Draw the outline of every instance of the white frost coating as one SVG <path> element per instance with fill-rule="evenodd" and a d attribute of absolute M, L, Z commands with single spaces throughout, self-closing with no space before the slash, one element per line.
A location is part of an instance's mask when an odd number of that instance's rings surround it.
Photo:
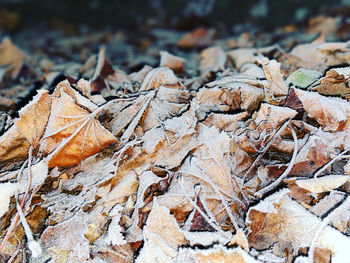
<path fill-rule="evenodd" d="M 350 256 L 350 238 L 344 235 L 337 230 L 329 226 L 325 226 L 318 237 L 314 242 L 314 237 L 316 236 L 319 229 L 323 223 L 319 218 L 291 199 L 287 194 L 289 190 L 282 190 L 268 197 L 252 208 L 248 212 L 248 217 L 251 210 L 252 209 L 268 213 L 277 213 L 283 222 L 280 226 L 280 230 L 276 234 L 278 239 L 290 242 L 296 250 L 302 247 L 310 247 L 315 241 L 315 247 L 325 248 L 332 251 L 332 263 L 340 263 L 349 262 Z"/>
<path fill-rule="evenodd" d="M 45 180 L 48 174 L 48 159 L 45 158 L 36 164 L 31 166 L 31 172 L 32 180 L 31 187 L 33 188 L 40 187 L 42 183 L 44 183 Z M 27 180 L 25 181 L 19 185 L 19 192 L 25 192 L 27 187 Z M 25 169 L 24 174 L 25 172 L 28 176 L 28 169 Z"/>
<path fill-rule="evenodd" d="M 278 204 L 283 197 L 288 193 L 291 191 L 288 189 L 281 189 L 281 190 L 272 195 L 271 195 L 267 197 L 261 202 L 260 202 L 256 205 L 250 208 L 249 211 L 253 209 L 256 210 L 260 211 L 264 213 L 276 213 L 278 212 L 275 207 L 275 204 Z"/>
<path fill-rule="evenodd" d="M 158 143 L 164 140 L 164 133 L 161 128 L 157 127 L 155 127 L 145 133 L 143 137 L 144 142 L 143 143 L 142 148 L 148 153 L 153 153 Z"/>
<path fill-rule="evenodd" d="M 220 262 L 215 258 L 215 254 L 220 254 L 220 258 L 225 255 L 231 259 L 232 259 L 233 254 L 234 255 L 240 254 L 243 259 L 245 263 L 261 263 L 262 261 L 256 259 L 250 255 L 245 251 L 239 247 L 235 248 L 228 248 L 222 245 L 216 245 L 211 248 L 206 249 L 202 250 L 197 248 L 180 248 L 178 257 L 177 258 L 175 262 L 180 263 L 188 262 L 195 263 L 200 263 L 199 258 L 196 257 L 196 255 L 207 256 L 213 255 L 213 259 L 209 262 Z M 240 258 L 236 257 L 237 259 L 237 263 Z M 243 262 L 243 261 L 239 261 L 240 262 L 244 263 Z M 208 262 L 210 261 L 205 261 Z"/>
<path fill-rule="evenodd" d="M 122 230 L 119 224 L 119 222 L 121 218 L 121 212 L 124 208 L 119 204 L 117 204 L 111 211 L 109 214 L 112 218 L 112 220 L 108 228 L 108 230 L 106 238 L 106 242 L 112 244 L 113 246 L 116 245 L 118 246 L 123 245 L 127 243 L 124 238 L 122 234 Z"/>
<path fill-rule="evenodd" d="M 0 184 L 0 218 L 8 211 L 9 207 L 10 199 L 18 188 L 18 183 L 4 183 Z"/>
<path fill-rule="evenodd" d="M 350 176 L 340 175 L 328 175 L 322 177 L 309 179 L 297 180 L 296 183 L 298 186 L 309 191 L 313 193 L 321 193 L 335 189 L 346 183 L 350 178 Z"/>
<path fill-rule="evenodd" d="M 144 195 L 146 191 L 152 184 L 156 184 L 157 183 L 164 178 L 159 177 L 154 174 L 154 173 L 150 171 L 147 171 L 142 173 L 139 177 L 139 187 L 137 193 L 137 199 L 134 207 L 134 211 L 132 215 L 132 224 L 127 230 L 127 237 L 128 242 L 135 242 L 141 240 L 142 240 L 142 234 L 141 229 L 137 226 L 138 222 L 138 220 L 137 220 L 139 216 L 138 211 L 144 204 Z"/>
<path fill-rule="evenodd" d="M 32 240 L 28 242 L 28 248 L 30 249 L 32 257 L 34 258 L 38 258 L 42 253 L 42 249 L 41 248 L 40 243 L 39 243 L 36 241 Z"/>
<path fill-rule="evenodd" d="M 223 244 L 227 244 L 232 238 L 232 233 L 228 231 L 224 232 L 225 236 L 220 232 L 213 232 L 205 231 L 207 232 L 185 231 L 181 231 L 184 233 L 185 237 L 190 243 L 191 246 L 197 245 L 208 246 L 212 245 L 215 243 Z"/>
<path fill-rule="evenodd" d="M 313 118 L 317 121 L 323 126 L 326 131 L 334 131 L 338 129 L 340 122 L 347 121 L 350 116 L 350 104 L 345 100 L 340 98 L 330 97 L 323 96 L 316 92 L 305 91 L 297 89 L 293 89 L 302 103 L 308 115 Z"/>

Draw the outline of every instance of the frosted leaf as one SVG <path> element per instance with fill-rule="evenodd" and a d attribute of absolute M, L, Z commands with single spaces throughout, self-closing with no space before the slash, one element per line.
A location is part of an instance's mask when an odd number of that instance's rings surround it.
<path fill-rule="evenodd" d="M 248 263 L 258 263 L 263 261 L 257 260 L 246 252 L 240 248 L 227 248 L 222 245 L 216 245 L 213 247 L 205 250 L 189 248 L 181 248 L 178 256 L 176 262 L 179 263 L 185 262 L 190 263 L 201 263 L 206 262 L 204 263 L 214 262 Z"/>
<path fill-rule="evenodd" d="M 163 206 L 159 205 L 156 196 L 153 200 L 153 204 L 152 209 L 147 219 L 146 225 L 144 226 L 143 233 L 145 244 L 135 262 L 137 263 L 144 262 L 164 262 L 164 263 L 173 261 L 176 258 L 177 254 L 178 247 L 186 244 L 186 241 L 184 235 L 180 230 L 178 225 L 174 217 L 170 213 L 169 209 Z"/>
<path fill-rule="evenodd" d="M 296 251 L 302 247 L 310 247 L 313 243 L 316 235 L 315 247 L 324 248 L 331 250 L 335 261 L 333 262 L 346 262 L 342 260 L 350 257 L 350 251 L 345 248 L 350 246 L 350 239 L 337 230 L 329 226 L 321 227 L 321 234 L 317 236 L 317 232 L 322 225 L 322 221 L 316 216 L 312 214 L 299 204 L 291 199 L 287 194 L 289 191 L 284 189 L 266 198 L 258 204 L 249 209 L 246 223 L 250 232 L 248 237 L 250 245 L 258 249 L 263 249 L 268 247 L 278 240 L 280 242 L 290 242 Z"/>
<path fill-rule="evenodd" d="M 322 193 L 324 192 L 333 190 L 339 187 L 345 183 L 350 180 L 350 176 L 340 175 L 328 175 L 323 177 L 308 179 L 297 180 L 296 183 L 298 186 L 309 191 L 313 193 Z"/>
<path fill-rule="evenodd" d="M 112 220 L 110 224 L 109 225 L 107 234 L 106 238 L 106 242 L 112 244 L 113 246 L 117 245 L 118 246 L 123 245 L 127 243 L 124 238 L 121 227 L 119 224 L 119 222 L 121 218 L 121 212 L 123 208 L 121 205 L 116 205 L 109 214 L 112 218 Z"/>
<path fill-rule="evenodd" d="M 0 201 L 1 199 L 0 206 L 0 218 L 8 211 L 10 202 L 10 199 L 15 193 L 18 188 L 18 184 L 16 183 L 3 183 L 1 184 L 0 185 Z"/>

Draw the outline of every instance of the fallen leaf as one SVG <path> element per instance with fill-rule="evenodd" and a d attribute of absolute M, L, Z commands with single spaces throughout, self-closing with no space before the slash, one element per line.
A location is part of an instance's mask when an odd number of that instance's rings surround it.
<path fill-rule="evenodd" d="M 27 56 L 26 56 L 24 52 L 14 45 L 10 39 L 6 37 L 4 37 L 0 45 L 0 66 L 5 66 L 9 68 L 6 71 L 10 74 L 12 79 L 18 78 L 17 77 L 23 65 L 23 63 Z"/>
<path fill-rule="evenodd" d="M 200 55 L 201 59 L 199 69 L 201 73 L 202 76 L 206 76 L 209 72 L 215 72 L 226 69 L 225 68 L 226 59 L 226 55 L 223 50 L 219 47 L 211 47 L 202 51 Z"/>
<path fill-rule="evenodd" d="M 177 56 L 175 56 L 165 51 L 160 51 L 160 67 L 167 67 L 171 69 L 176 73 L 184 73 L 185 70 L 184 65 L 184 61 L 186 61 L 182 58 Z"/>
<path fill-rule="evenodd" d="M 16 125 L 20 131 L 26 138 L 34 148 L 39 147 L 39 142 L 41 138 L 44 133 L 47 122 L 50 114 L 51 104 L 51 98 L 47 91 L 41 91 L 33 98 L 32 102 L 29 103 L 19 111 L 20 118 L 14 120 Z"/>
<path fill-rule="evenodd" d="M 214 29 L 211 29 L 199 28 L 195 30 L 186 34 L 179 40 L 177 44 L 179 48 L 187 49 L 195 47 L 202 47 L 210 45 L 214 39 L 216 32 Z"/>
<path fill-rule="evenodd" d="M 28 150 L 30 146 L 30 144 L 27 140 L 26 138 L 20 131 L 16 125 L 14 125 L 6 131 L 0 138 L 0 164 L 6 163 L 12 161 L 10 162 L 20 161 L 26 158 L 28 154 Z"/>
<path fill-rule="evenodd" d="M 101 46 L 98 56 L 97 63 L 93 77 L 91 79 L 91 90 L 92 92 L 96 92 L 100 91 L 106 87 L 104 80 L 107 76 L 114 73 L 113 67 L 112 66 L 106 57 L 105 52 L 105 46 Z"/>
<path fill-rule="evenodd" d="M 240 248 L 229 249 L 221 245 L 216 245 L 213 247 L 205 250 L 189 248 L 181 248 L 176 262 L 201 263 L 219 262 L 228 263 L 258 263 L 263 261 L 257 260 L 246 252 Z"/>
<path fill-rule="evenodd" d="M 339 98 L 329 97 L 324 96 L 319 94 L 315 92 L 311 92 L 295 89 L 295 92 L 298 98 L 302 103 L 305 110 L 310 117 L 315 119 L 322 127 L 326 131 L 338 131 L 345 130 L 349 128 L 350 104 L 345 100 Z"/>
<path fill-rule="evenodd" d="M 161 86 L 166 86 L 168 87 L 181 89 L 182 87 L 173 71 L 170 69 L 166 67 L 161 67 L 151 70 L 145 77 L 139 90 L 142 91 L 156 89 L 160 87 Z"/>
<path fill-rule="evenodd" d="M 41 141 L 39 150 L 46 155 L 50 154 L 49 157 L 49 167 L 59 166 L 64 167 L 70 166 L 78 163 L 87 157 L 99 152 L 103 148 L 112 143 L 116 143 L 117 139 L 101 125 L 94 115 L 81 108 L 75 104 L 74 99 L 65 92 L 61 90 L 60 97 L 53 97 L 50 116 L 44 135 Z"/>
<path fill-rule="evenodd" d="M 288 88 L 283 79 L 283 77 L 280 70 L 280 65 L 282 65 L 275 60 L 267 60 L 269 59 L 263 57 L 262 59 L 262 63 L 265 74 L 267 81 L 266 85 L 264 89 L 265 97 L 265 101 L 271 104 L 278 105 L 282 105 L 285 101 L 286 97 L 288 93 Z"/>
<path fill-rule="evenodd" d="M 176 259 L 178 252 L 179 247 L 186 244 L 185 236 L 181 231 L 174 217 L 170 213 L 169 209 L 163 206 L 159 205 L 157 198 L 154 198 L 152 208 L 147 220 L 146 224 L 143 229 L 143 233 L 145 244 L 141 250 L 139 255 L 136 259 L 135 263 L 142 262 L 170 262 Z"/>
<path fill-rule="evenodd" d="M 330 70 L 326 72 L 326 76 L 320 79 L 320 80 L 317 84 L 313 85 L 312 90 L 317 92 L 323 95 L 327 95 L 340 96 L 345 99 L 350 100 L 350 86 L 349 82 L 350 76 L 350 67 L 346 67 L 342 68 L 335 68 Z"/>
<path fill-rule="evenodd" d="M 312 193 L 322 193 L 326 191 L 330 191 L 335 189 L 339 187 L 348 181 L 349 181 L 350 177 L 349 176 L 341 175 L 329 175 L 317 178 L 307 179 L 296 180 L 296 184 L 300 187 L 309 191 Z"/>
<path fill-rule="evenodd" d="M 16 183 L 3 183 L 1 184 L 0 185 L 0 201 L 1 199 L 0 206 L 0 218 L 8 211 L 10 202 L 10 198 L 14 195 L 18 188 L 18 184 Z"/>
<path fill-rule="evenodd" d="M 350 243 L 350 239 L 340 232 L 329 226 L 322 226 L 322 221 L 316 216 L 311 213 L 294 201 L 287 195 L 289 190 L 283 189 L 276 193 L 269 196 L 257 205 L 250 208 L 248 212 L 246 223 L 250 232 L 248 238 L 249 244 L 257 249 L 265 249 L 278 240 L 278 242 L 286 241 L 291 243 L 296 254 L 299 248 L 313 246 L 314 243 L 316 247 L 328 249 L 332 251 L 332 259 L 335 262 L 342 262 L 349 257 L 349 252 L 346 248 Z M 321 226 L 321 233 L 316 234 Z"/>

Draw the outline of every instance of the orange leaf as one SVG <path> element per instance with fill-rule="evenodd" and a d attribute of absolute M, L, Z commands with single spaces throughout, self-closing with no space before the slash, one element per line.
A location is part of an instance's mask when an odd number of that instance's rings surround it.
<path fill-rule="evenodd" d="M 66 167 L 76 164 L 88 157 L 99 152 L 105 147 L 112 143 L 116 143 L 117 139 L 107 130 L 103 127 L 95 117 L 94 113 L 90 113 L 76 105 L 73 98 L 63 91 L 61 91 L 61 96 L 57 98 L 52 98 L 52 108 L 51 113 L 44 136 L 41 142 L 40 151 L 45 154 L 49 154 L 49 167 L 59 166 Z"/>
<path fill-rule="evenodd" d="M 15 123 L 20 131 L 26 138 L 34 147 L 38 146 L 39 142 L 41 138 L 44 133 L 47 122 L 49 117 L 51 105 L 51 98 L 47 91 L 39 90 L 37 95 L 34 97 L 33 101 L 20 110 L 19 113 L 20 118 L 16 119 Z"/>

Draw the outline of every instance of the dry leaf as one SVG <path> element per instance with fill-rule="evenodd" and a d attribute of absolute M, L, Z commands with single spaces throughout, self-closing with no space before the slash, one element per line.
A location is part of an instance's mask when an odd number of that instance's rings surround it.
<path fill-rule="evenodd" d="M 35 148 L 39 146 L 39 142 L 41 138 L 44 133 L 47 122 L 50 114 L 51 104 L 51 98 L 46 91 L 39 90 L 37 95 L 33 98 L 32 102 L 28 103 L 25 107 L 20 110 L 19 113 L 20 118 L 15 120 L 16 125 L 20 131 L 26 138 L 30 143 Z"/>
<path fill-rule="evenodd" d="M 171 69 L 176 73 L 184 73 L 185 70 L 184 65 L 184 61 L 186 61 L 182 58 L 177 56 L 175 56 L 165 51 L 160 51 L 160 67 L 167 67 Z"/>
<path fill-rule="evenodd" d="M 75 215 L 69 219 L 56 225 L 47 227 L 41 236 L 41 240 L 45 247 L 51 255 L 55 258 L 55 250 L 60 254 L 67 253 L 67 257 L 66 261 L 59 261 L 62 262 L 85 262 L 90 257 L 89 252 L 89 243 L 84 234 L 87 229 L 87 216 L 84 212 L 80 212 Z"/>
<path fill-rule="evenodd" d="M 326 191 L 330 191 L 335 189 L 341 186 L 347 182 L 350 178 L 349 176 L 341 175 L 328 175 L 323 177 L 308 179 L 296 180 L 296 184 L 300 187 L 309 191 L 312 193 L 322 193 Z"/>
<path fill-rule="evenodd" d="M 137 263 L 142 262 L 156 262 L 165 263 L 170 262 L 176 259 L 178 252 L 178 247 L 186 244 L 185 236 L 181 231 L 174 217 L 170 213 L 169 209 L 163 206 L 159 205 L 157 198 L 153 198 L 153 205 L 150 213 L 147 219 L 147 222 L 143 229 L 143 235 L 145 243 L 138 256 L 135 262 Z"/>
<path fill-rule="evenodd" d="M 8 211 L 10 202 L 10 198 L 14 195 L 18 188 L 18 184 L 16 183 L 12 183 L 8 182 L 10 183 L 4 183 L 0 184 L 0 201 L 1 199 L 0 206 L 0 218 Z"/>
<path fill-rule="evenodd" d="M 302 103 L 303 107 L 307 113 L 310 117 L 315 119 L 322 127 L 326 131 L 338 131 L 345 130 L 349 128 L 350 104 L 345 100 L 339 98 L 329 97 L 324 96 L 314 92 L 303 91 L 295 88 L 295 92 L 298 98 Z"/>
<path fill-rule="evenodd" d="M 279 63 L 275 60 L 269 60 L 266 58 L 262 58 L 262 63 L 265 74 L 267 81 L 267 83 L 264 89 L 265 95 L 265 101 L 271 104 L 280 105 L 282 105 L 285 101 L 286 97 L 288 93 L 288 88 L 283 79 L 283 77 L 280 70 L 280 63 Z"/>
<path fill-rule="evenodd" d="M 202 47 L 210 45 L 214 39 L 214 38 L 216 31 L 212 29 L 199 28 L 195 30 L 184 35 L 178 42 L 178 47 L 185 49 L 196 47 Z"/>
<path fill-rule="evenodd" d="M 103 46 L 102 45 L 99 51 L 97 63 L 93 77 L 91 79 L 91 91 L 96 92 L 100 91 L 106 87 L 104 80 L 107 76 L 114 73 L 114 70 L 112 66 L 106 57 L 105 52 L 105 47 Z"/>
<path fill-rule="evenodd" d="M 181 89 L 182 87 L 173 71 L 170 69 L 166 67 L 161 67 L 151 70 L 145 77 L 139 90 L 142 91 L 156 89 L 160 87 L 161 86 L 166 86 L 168 87 Z"/>
<path fill-rule="evenodd" d="M 49 159 L 49 167 L 60 166 L 65 167 L 73 165 L 78 163 L 87 157 L 92 155 L 98 152 L 105 147 L 112 143 L 116 143 L 117 139 L 100 124 L 98 120 L 94 118 L 94 115 L 76 105 L 74 99 L 65 92 L 61 90 L 60 97 L 52 97 L 52 103 L 51 112 L 44 136 L 40 144 L 40 151 L 47 155 L 50 154 Z"/>
<path fill-rule="evenodd" d="M 332 250 L 332 262 L 345 262 L 350 257 L 348 248 L 350 245 L 350 239 L 340 232 L 329 226 L 322 226 L 322 221 L 316 216 L 311 213 L 294 201 L 288 195 L 289 191 L 284 189 L 266 198 L 257 205 L 250 208 L 248 212 L 246 223 L 250 232 L 248 238 L 250 245 L 258 249 L 265 249 L 269 247 L 275 242 L 291 242 L 296 254 L 299 248 L 313 246 L 313 244 L 317 247 Z M 319 229 L 322 231 L 318 234 Z"/>
<path fill-rule="evenodd" d="M 209 72 L 215 72 L 226 69 L 225 68 L 226 59 L 226 55 L 223 50 L 219 47 L 211 47 L 202 51 L 200 55 L 201 59 L 199 69 L 201 73 L 202 76 L 206 76 Z"/>
<path fill-rule="evenodd" d="M 318 43 L 302 44 L 297 46 L 293 48 L 289 54 L 299 59 L 293 63 L 298 67 L 303 67 L 308 69 L 312 69 L 320 71 L 322 73 L 331 66 L 342 65 L 346 64 L 350 57 L 349 50 L 350 50 L 348 42 L 339 42 L 327 43 L 321 42 L 323 43 Z"/>
<path fill-rule="evenodd" d="M 16 125 L 13 125 L 12 127 L 3 134 L 0 138 L 0 164 L 11 162 L 19 161 L 24 159 L 27 157 L 30 144 L 25 137 L 20 131 Z"/>
<path fill-rule="evenodd" d="M 326 76 L 320 79 L 319 84 L 317 85 L 312 85 L 315 86 L 311 89 L 323 95 L 337 95 L 342 97 L 348 100 L 349 102 L 350 98 L 350 67 L 345 67 L 343 68 L 335 68 L 330 70 L 326 72 Z"/>
<path fill-rule="evenodd" d="M 23 51 L 22 51 L 17 47 L 13 44 L 9 38 L 5 37 L 2 41 L 0 45 L 0 66 L 4 66 L 8 67 L 7 71 L 10 74 L 12 79 L 18 78 L 17 77 L 21 69 L 26 56 Z"/>
<path fill-rule="evenodd" d="M 240 248 L 229 249 L 221 245 L 215 245 L 213 248 L 205 249 L 181 248 L 176 262 L 181 263 L 179 262 L 198 263 L 210 263 L 214 262 L 231 263 L 258 263 L 262 261 L 257 260 L 246 252 Z"/>

